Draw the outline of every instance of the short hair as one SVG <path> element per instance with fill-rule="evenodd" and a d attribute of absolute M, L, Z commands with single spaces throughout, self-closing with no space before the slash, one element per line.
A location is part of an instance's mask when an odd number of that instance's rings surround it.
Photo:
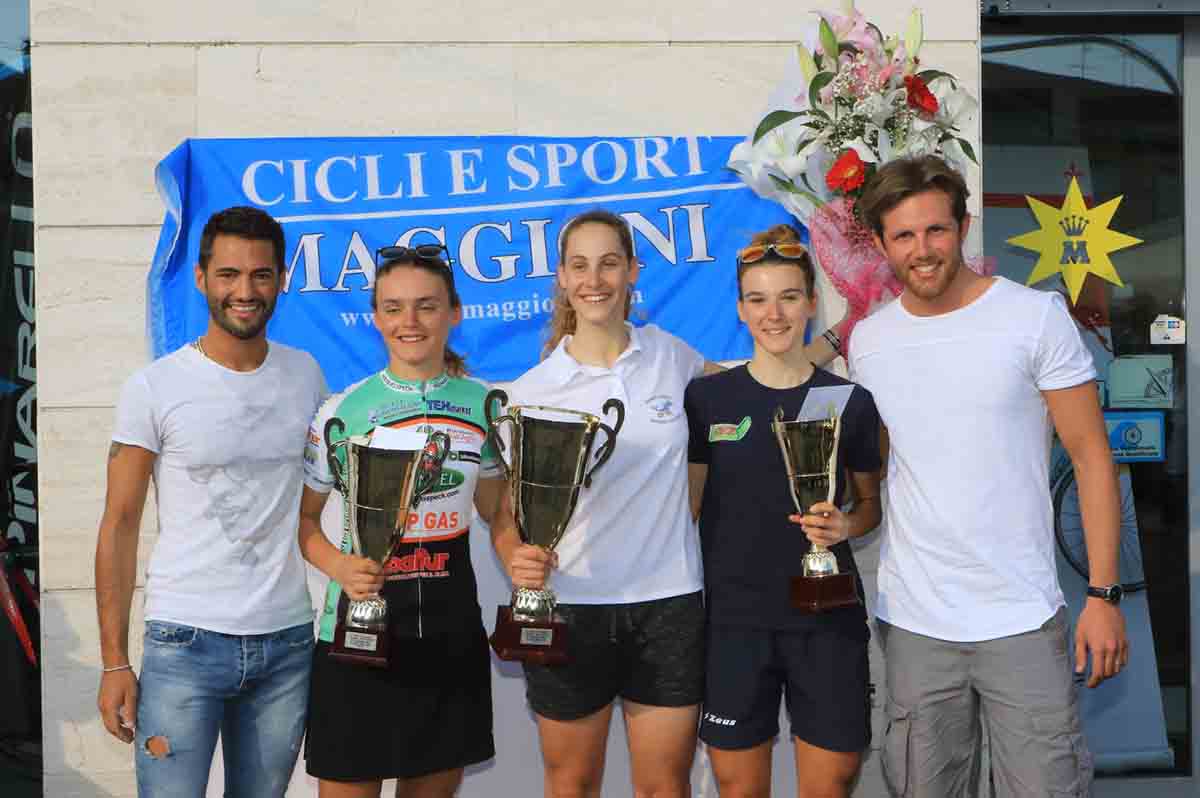
<path fill-rule="evenodd" d="M 271 215 L 260 209 L 247 206 L 234 206 L 213 214 L 206 223 L 201 236 L 199 251 L 199 263 L 201 270 L 206 270 L 212 255 L 215 238 L 219 235 L 231 235 L 253 241 L 269 241 L 274 251 L 277 271 L 281 274 L 285 271 L 285 240 L 282 227 Z"/>
<path fill-rule="evenodd" d="M 941 158 L 935 155 L 925 155 L 917 157 L 897 159 L 886 164 L 877 170 L 867 183 L 857 205 L 859 216 L 863 223 L 878 236 L 883 236 L 882 216 L 910 197 L 931 190 L 941 191 L 950 198 L 953 214 L 960 227 L 966 216 L 966 203 L 969 193 L 964 178 Z"/>

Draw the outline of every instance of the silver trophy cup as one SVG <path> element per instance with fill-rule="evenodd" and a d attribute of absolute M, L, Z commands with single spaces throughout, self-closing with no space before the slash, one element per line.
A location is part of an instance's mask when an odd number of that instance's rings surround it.
<path fill-rule="evenodd" d="M 611 428 L 594 414 L 552 407 L 511 405 L 500 417 L 491 415 L 494 402 L 505 408 L 508 396 L 499 389 L 489 392 L 484 406 L 491 439 L 498 452 L 509 451 L 508 462 L 504 464 L 516 526 L 522 541 L 552 551 L 559 544 L 578 503 L 580 491 L 588 487 L 594 474 L 612 455 L 624 418 L 624 404 L 611 398 L 602 406 L 605 414 L 616 411 L 616 422 Z M 555 619 L 556 597 L 550 589 L 517 588 L 513 591 L 511 608 L 501 607 L 492 644 L 502 658 L 528 658 L 520 652 L 525 646 L 543 646 L 561 653 L 562 635 L 554 632 L 563 625 Z M 510 424 L 509 447 L 505 446 L 498 432 L 502 424 Z M 603 430 L 607 439 L 595 450 L 594 462 L 589 469 L 598 432 Z"/>
<path fill-rule="evenodd" d="M 431 432 L 423 449 L 405 450 L 371 448 L 369 436 L 340 437 L 346 427 L 343 421 L 335 416 L 327 422 L 324 431 L 329 466 L 337 489 L 343 495 L 343 535 L 349 539 L 353 554 L 384 564 L 407 531 L 411 510 L 437 484 L 443 463 L 449 453 L 450 440 L 446 432 Z M 349 602 L 344 622 L 338 624 L 332 655 L 380 666 L 386 665 L 388 605 L 384 597 L 378 595 L 367 599 Z"/>
<path fill-rule="evenodd" d="M 831 412 L 830 418 L 807 421 L 784 421 L 782 408 L 777 408 L 773 427 L 784 461 L 790 493 L 798 513 L 805 515 L 814 504 L 833 501 L 836 489 L 837 453 L 841 430 L 840 416 Z M 839 573 L 836 556 L 825 547 L 814 543 L 803 560 L 803 576 L 808 577 L 824 577 Z"/>

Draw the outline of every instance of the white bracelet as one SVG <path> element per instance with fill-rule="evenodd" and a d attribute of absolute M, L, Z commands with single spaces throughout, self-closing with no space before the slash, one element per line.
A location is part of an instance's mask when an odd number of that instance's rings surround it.
<path fill-rule="evenodd" d="M 132 671 L 134 667 L 130 664 L 121 665 L 109 668 L 103 668 L 102 673 L 106 674 L 128 670 Z"/>

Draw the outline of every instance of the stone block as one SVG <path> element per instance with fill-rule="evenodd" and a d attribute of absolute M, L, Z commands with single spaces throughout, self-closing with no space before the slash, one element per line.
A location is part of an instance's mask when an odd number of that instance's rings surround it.
<path fill-rule="evenodd" d="M 133 45 L 127 46 L 39 45 L 34 47 L 35 75 L 33 90 L 36 223 L 41 226 L 160 224 L 164 209 L 155 190 L 154 169 L 160 159 L 195 130 L 195 53 L 191 47 Z"/>

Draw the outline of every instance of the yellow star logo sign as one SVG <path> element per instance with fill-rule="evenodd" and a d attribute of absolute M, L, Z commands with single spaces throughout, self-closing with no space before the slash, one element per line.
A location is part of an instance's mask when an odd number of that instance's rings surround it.
<path fill-rule="evenodd" d="M 1122 281 L 1109 257 L 1111 253 L 1143 242 L 1139 239 L 1107 228 L 1124 196 L 1120 196 L 1091 209 L 1087 208 L 1076 178 L 1072 177 L 1068 191 L 1061 208 L 1056 208 L 1031 196 L 1025 197 L 1041 228 L 1009 239 L 1007 243 L 1040 253 L 1039 260 L 1025 283 L 1031 285 L 1061 272 L 1073 305 L 1077 299 L 1088 272 L 1121 287 Z"/>

